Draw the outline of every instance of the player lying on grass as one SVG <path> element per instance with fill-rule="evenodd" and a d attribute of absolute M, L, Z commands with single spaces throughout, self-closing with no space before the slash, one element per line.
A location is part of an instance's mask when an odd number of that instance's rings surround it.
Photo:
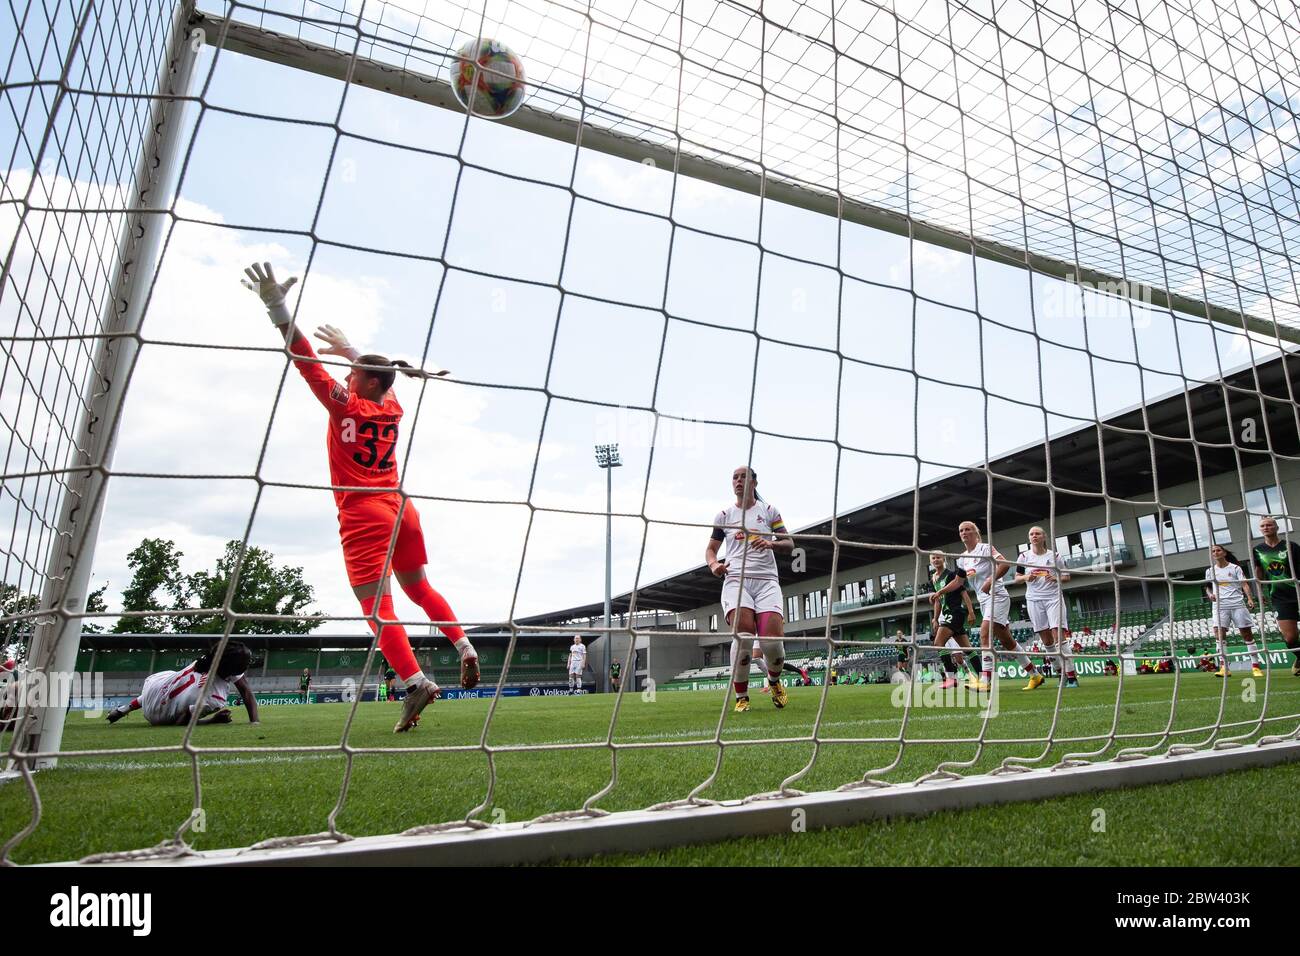
<path fill-rule="evenodd" d="M 1215 676 L 1229 677 L 1229 662 L 1226 641 L 1227 631 L 1235 626 L 1244 640 L 1252 663 L 1252 677 L 1264 678 L 1258 648 L 1253 639 L 1251 614 L 1255 606 L 1252 590 L 1243 570 L 1233 554 L 1217 543 L 1210 549 L 1214 563 L 1205 573 L 1207 595 L 1213 603 L 1213 622 L 1222 666 Z"/>
<path fill-rule="evenodd" d="M 768 676 L 768 685 L 773 703 L 780 710 L 788 701 L 780 679 L 785 659 L 783 636 L 783 603 L 775 552 L 791 553 L 795 547 L 778 510 L 758 497 L 756 472 L 744 465 L 734 470 L 731 483 L 736 502 L 718 513 L 705 552 L 705 562 L 715 576 L 724 578 L 722 600 L 727 625 L 734 625 L 732 650 L 733 670 L 732 678 L 736 696 L 735 712 L 749 711 L 748 680 L 751 661 L 751 647 L 756 638 L 761 642 Z M 718 561 L 719 546 L 726 541 L 725 560 Z"/>
<path fill-rule="evenodd" d="M 0 730 L 7 730 L 16 718 L 18 707 L 21 677 L 18 666 L 15 660 L 11 658 L 0 664 Z"/>
<path fill-rule="evenodd" d="M 460 686 L 472 689 L 479 681 L 478 656 L 445 599 L 431 586 L 425 574 L 426 552 L 418 511 L 401 491 L 396 461 L 398 426 L 404 413 L 392 389 L 397 370 L 416 378 L 446 376 L 446 370 L 429 375 L 402 362 L 374 354 L 359 355 L 339 329 L 324 325 L 315 334 L 329 345 L 321 353 L 340 356 L 354 364 L 343 385 L 335 381 L 318 361 L 308 340 L 294 328 L 284 299 L 297 278 L 278 283 L 269 263 L 248 267 L 243 285 L 259 294 L 276 328 L 281 332 L 303 378 L 329 414 L 327 448 L 346 568 L 350 584 L 377 637 L 380 653 L 394 667 L 407 690 L 403 711 L 393 732 L 405 732 L 415 725 L 423 708 L 440 694 L 437 684 L 420 669 L 404 627 L 397 623 L 391 596 L 390 570 L 404 591 L 432 621 L 450 622 L 438 625 L 460 655 Z"/>
<path fill-rule="evenodd" d="M 233 718 L 227 703 L 232 688 L 239 693 L 252 724 L 259 723 L 256 699 L 244 676 L 252 660 L 251 650 L 242 642 L 230 642 L 218 663 L 216 674 L 212 673 L 212 653 L 204 654 L 181 671 L 162 671 L 146 678 L 141 694 L 129 703 L 112 709 L 107 716 L 109 723 L 115 723 L 138 708 L 150 724 L 157 726 L 188 725 L 195 708 L 200 709 L 198 724 L 230 723 Z"/>

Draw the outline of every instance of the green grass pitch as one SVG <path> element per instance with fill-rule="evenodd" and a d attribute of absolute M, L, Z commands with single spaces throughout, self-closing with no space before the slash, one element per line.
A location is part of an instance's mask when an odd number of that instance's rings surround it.
<path fill-rule="evenodd" d="M 1189 782 L 869 824 L 836 830 L 680 849 L 608 861 L 650 863 L 770 863 L 775 856 L 802 863 L 937 864 L 972 862 L 964 848 L 979 843 L 981 864 L 1293 863 L 1298 843 L 1288 820 L 1300 779 L 1300 767 L 1291 765 Z M 194 794 L 190 760 L 175 749 L 123 755 L 114 748 L 176 748 L 183 729 L 148 727 L 137 712 L 115 726 L 69 714 L 63 748 L 104 752 L 62 760 L 58 769 L 36 775 L 43 808 L 39 827 L 12 855 L 20 863 L 75 859 L 86 854 L 151 846 L 169 837 L 189 813 Z M 193 742 L 200 748 L 246 748 L 244 752 L 207 752 L 199 758 L 206 829 L 192 837 L 198 849 L 240 846 L 271 837 L 321 831 L 339 796 L 345 758 L 336 750 L 269 752 L 271 747 L 338 748 L 351 705 L 263 706 L 261 725 L 249 726 L 241 709 L 233 725 L 198 728 Z M 402 746 L 478 745 L 490 700 L 436 701 L 412 735 L 391 734 L 400 704 L 361 703 L 348 738 L 350 746 L 380 750 L 358 755 L 338 827 L 355 836 L 377 834 L 462 817 L 485 798 L 489 777 L 483 752 L 393 753 Z M 1291 734 L 1299 721 L 1300 686 L 1288 670 L 1274 669 L 1265 705 L 1264 682 L 1185 673 L 1173 708 L 1173 677 L 1129 678 L 1116 714 L 1116 679 L 1094 678 L 1063 694 L 1056 738 L 1108 734 L 1157 734 L 1149 739 L 1058 743 L 1043 761 L 1053 762 L 1066 752 L 1112 756 L 1120 746 L 1202 744 L 1228 737 L 1258 738 L 1260 717 L 1288 718 L 1267 723 L 1262 734 Z M 652 702 L 630 693 L 622 702 L 615 739 L 654 746 L 620 753 L 618 786 L 599 804 L 605 810 L 628 810 L 683 797 L 712 772 L 717 747 L 686 743 L 712 737 L 721 711 L 722 692 L 660 692 Z M 722 737 L 743 744 L 727 749 L 720 776 L 704 797 L 727 800 L 770 789 L 807 764 L 814 749 L 808 742 L 751 746 L 749 742 L 810 734 L 822 688 L 796 688 L 784 712 L 756 693 L 750 714 L 727 714 Z M 610 780 L 609 750 L 497 753 L 495 798 L 483 819 L 517 821 L 578 806 Z M 599 696 L 510 698 L 500 701 L 487 740 L 493 746 L 594 743 L 605 739 L 615 699 Z M 977 736 L 983 721 L 974 708 L 912 708 L 899 764 L 878 778 L 898 782 L 913 780 L 944 760 L 970 761 L 977 748 L 952 738 Z M 887 686 L 830 688 L 821 736 L 897 738 L 903 718 Z M 810 772 L 796 785 L 805 791 L 831 789 L 895 762 L 898 743 L 824 743 Z M 1056 680 L 1029 694 L 1007 679 L 986 739 L 1046 737 L 1057 696 Z M 8 839 L 31 819 L 32 804 L 23 782 L 0 784 L 0 839 Z M 1043 743 L 992 743 L 968 772 L 988 771 L 1009 756 L 1038 758 Z M 1106 831 L 1095 832 L 1093 810 L 1107 809 Z M 1212 731 L 1222 707 L 1222 721 L 1242 726 Z"/>

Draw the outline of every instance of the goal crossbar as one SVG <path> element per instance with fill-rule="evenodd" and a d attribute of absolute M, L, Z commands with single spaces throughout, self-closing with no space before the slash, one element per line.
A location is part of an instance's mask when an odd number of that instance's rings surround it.
<path fill-rule="evenodd" d="M 526 103 L 512 115 L 492 122 L 638 163 L 651 162 L 658 168 L 677 171 L 680 175 L 932 245 L 1105 291 L 1156 308 L 1201 317 L 1229 327 L 1300 344 L 1300 330 L 1278 322 L 1082 265 L 930 223 L 900 212 L 776 176 L 717 161 L 668 146 L 557 115 Z M 190 18 L 191 35 L 210 45 L 310 73 L 462 113 L 462 107 L 445 79 L 311 42 L 298 37 L 199 11 Z"/>
<path fill-rule="evenodd" d="M 736 838 L 804 832 L 893 818 L 926 816 L 937 812 L 1008 804 L 1206 777 L 1233 771 L 1269 767 L 1300 760 L 1300 740 L 1275 738 L 1258 744 L 1044 769 L 1013 769 L 988 774 L 894 785 L 868 782 L 825 792 L 761 795 L 741 800 L 599 814 L 572 813 L 532 822 L 428 828 L 437 832 L 335 840 L 323 834 L 319 843 L 283 840 L 273 847 L 193 852 L 177 845 L 150 855 L 132 855 L 132 862 L 156 865 L 206 866 L 401 865 L 507 865 L 593 857 L 602 854 L 643 852 Z M 121 862 L 121 854 L 106 854 L 81 863 Z"/>

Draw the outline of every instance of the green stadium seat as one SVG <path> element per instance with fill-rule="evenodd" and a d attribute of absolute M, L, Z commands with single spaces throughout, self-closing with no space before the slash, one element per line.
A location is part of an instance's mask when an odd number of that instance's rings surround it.
<path fill-rule="evenodd" d="M 305 668 L 315 670 L 317 663 L 317 650 L 272 650 L 267 653 L 266 671 L 296 671 L 300 672 Z"/>
<path fill-rule="evenodd" d="M 150 651 L 115 651 L 100 651 L 95 655 L 94 664 L 95 670 L 101 672 L 127 672 L 148 673 L 152 669 L 153 655 Z"/>

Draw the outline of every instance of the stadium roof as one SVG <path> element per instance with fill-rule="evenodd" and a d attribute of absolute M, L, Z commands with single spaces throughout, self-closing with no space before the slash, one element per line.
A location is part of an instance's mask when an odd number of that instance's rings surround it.
<path fill-rule="evenodd" d="M 1290 395 L 1300 393 L 1300 355 L 1292 351 L 1263 364 L 1236 369 L 1217 379 L 1132 407 L 1105 419 L 1005 453 L 985 466 L 976 464 L 840 513 L 836 532 L 842 544 L 852 544 L 841 552 L 840 568 L 860 567 L 913 547 L 928 549 L 955 541 L 958 521 L 971 519 L 992 530 L 1046 520 L 1051 510 L 1052 489 L 1047 486 L 1049 453 L 1057 518 L 1103 503 L 1102 465 L 1105 461 L 1105 493 L 1114 498 L 1151 502 L 1154 508 L 1154 487 L 1170 487 L 1203 478 L 1267 462 L 1271 453 L 1300 457 L 1297 408 Z M 718 579 L 702 564 L 636 590 L 636 610 L 682 612 L 718 601 Z M 603 601 L 519 619 L 519 624 L 544 626 L 603 615 Z M 806 554 L 808 578 L 831 574 L 832 547 L 828 540 L 799 540 Z M 1227 423 L 1255 419 L 1254 443 L 1233 445 Z M 827 518 L 795 530 L 793 535 L 830 535 L 832 520 Z M 613 596 L 612 612 L 625 614 L 632 598 L 631 592 Z M 790 558 L 780 558 L 782 573 L 790 573 Z"/>

